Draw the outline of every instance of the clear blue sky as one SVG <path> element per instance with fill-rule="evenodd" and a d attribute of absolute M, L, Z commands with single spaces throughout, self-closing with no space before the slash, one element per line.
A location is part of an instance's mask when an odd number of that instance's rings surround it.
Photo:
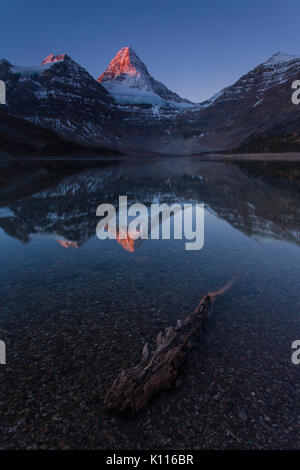
<path fill-rule="evenodd" d="M 146 64 L 150 73 L 182 96 L 195 101 L 201 101 L 211 96 L 278 51 L 300 55 L 300 37 L 299 30 L 300 0 L 179 0 L 79 0 L 52 0 L 48 2 L 40 0 L 11 0 L 1 3 L 0 58 L 6 58 L 16 65 L 36 65 L 49 53 L 67 53 L 96 77 L 101 74 L 117 51 L 124 46 L 131 45 Z"/>

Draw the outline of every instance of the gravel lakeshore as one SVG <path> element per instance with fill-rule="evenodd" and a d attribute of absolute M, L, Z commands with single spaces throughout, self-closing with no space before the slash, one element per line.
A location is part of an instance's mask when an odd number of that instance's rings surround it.
<path fill-rule="evenodd" d="M 30 292 L 25 282 L 15 286 L 15 294 L 8 295 L 5 307 L 1 306 L 1 318 L 5 320 L 7 351 L 7 365 L 0 368 L 1 396 L 0 402 L 1 424 L 0 449 L 282 449 L 295 449 L 299 444 L 296 404 L 300 402 L 296 387 L 300 370 L 290 362 L 290 345 L 297 327 L 296 319 L 292 315 L 285 318 L 279 315 L 278 306 L 257 290 L 253 299 L 246 298 L 246 281 L 241 280 L 238 298 L 234 289 L 218 300 L 212 317 L 197 346 L 191 353 L 173 389 L 162 393 L 153 399 L 147 409 L 135 417 L 121 417 L 107 414 L 103 408 L 104 393 L 122 368 L 137 363 L 144 342 L 152 339 L 161 330 L 191 311 L 199 297 L 199 289 L 191 289 L 188 284 L 177 285 L 172 299 L 168 299 L 163 290 L 159 293 L 140 281 L 130 287 L 124 273 L 113 271 L 107 274 L 107 283 L 112 287 L 105 291 L 99 285 L 99 278 L 81 277 L 54 283 L 50 291 L 32 278 Z M 141 279 L 147 275 L 148 260 L 136 256 L 130 268 Z M 160 282 L 163 288 L 170 282 L 170 275 L 163 269 L 160 274 Z M 192 266 L 190 280 L 195 284 L 198 272 Z M 250 315 L 245 315 L 245 301 L 249 301 Z M 271 311 L 265 316 L 263 298 Z M 200 296 L 210 290 L 204 286 Z"/>

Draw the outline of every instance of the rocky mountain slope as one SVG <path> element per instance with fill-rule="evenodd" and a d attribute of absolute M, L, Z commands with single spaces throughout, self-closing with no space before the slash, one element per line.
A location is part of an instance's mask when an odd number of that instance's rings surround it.
<path fill-rule="evenodd" d="M 121 111 L 115 109 L 114 102 L 112 98 L 103 86 L 94 79 L 87 71 L 68 56 L 64 54 L 55 57 L 51 54 L 43 60 L 42 65 L 35 67 L 24 67 L 14 66 L 6 60 L 0 60 L 0 79 L 6 83 L 7 93 L 7 108 L 10 114 L 27 120 L 38 125 L 52 129 L 60 135 L 69 139 L 83 141 L 87 143 L 102 143 L 117 147 L 120 124 L 120 120 L 123 116 Z"/>
<path fill-rule="evenodd" d="M 193 110 L 189 114 L 185 113 L 185 118 L 191 123 L 191 127 L 202 129 L 202 134 L 197 140 L 198 151 L 225 150 L 232 150 L 249 143 L 254 139 L 265 136 L 275 136 L 280 134 L 295 133 L 299 136 L 299 108 L 291 102 L 292 91 L 291 84 L 300 77 L 300 57 L 277 53 L 265 62 L 261 64 L 243 76 L 234 84 L 226 88 L 211 99 L 199 105 L 197 109 Z"/>
<path fill-rule="evenodd" d="M 51 54 L 37 67 L 16 67 L 6 60 L 0 61 L 0 79 L 7 83 L 7 111 L 10 115 L 52 130 L 65 139 L 77 141 L 86 144 L 103 145 L 128 151 L 135 150 L 174 154 L 196 154 L 206 152 L 232 151 L 238 149 L 264 151 L 299 151 L 300 134 L 299 129 L 300 121 L 298 107 L 291 102 L 292 91 L 291 84 L 300 77 L 300 57 L 278 53 L 243 76 L 234 84 L 224 89 L 210 99 L 200 104 L 191 103 L 170 90 L 151 76 L 145 65 L 130 46 L 120 50 L 97 81 L 82 67 L 65 54 L 55 56 Z"/>
<path fill-rule="evenodd" d="M 14 156 L 15 157 L 42 157 L 55 156 L 59 157 L 63 156 L 70 157 L 95 156 L 119 156 L 123 154 L 117 150 L 98 145 L 87 144 L 66 139 L 52 130 L 33 123 L 24 119 L 12 116 L 8 114 L 5 106 L 0 106 L 0 157 Z"/>
<path fill-rule="evenodd" d="M 180 153 L 187 154 L 238 150 L 263 152 L 268 151 L 299 151 L 300 133 L 299 129 L 300 119 L 297 107 L 291 102 L 292 91 L 291 84 L 300 77 L 300 57 L 281 53 L 277 53 L 242 77 L 234 84 L 224 89 L 203 103 L 185 106 L 176 111 L 160 106 L 155 116 L 136 107 L 132 110 L 127 125 L 129 137 L 132 146 L 175 154 Z M 108 81 L 108 91 L 111 86 L 114 92 L 123 88 L 118 82 L 123 80 L 122 67 L 119 55 L 123 50 L 113 59 L 107 70 L 103 75 L 102 82 Z M 158 107 L 153 104 L 152 110 Z"/>

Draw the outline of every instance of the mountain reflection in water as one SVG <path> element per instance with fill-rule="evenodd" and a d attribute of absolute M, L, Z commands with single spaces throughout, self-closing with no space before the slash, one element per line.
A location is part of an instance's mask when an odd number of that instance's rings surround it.
<path fill-rule="evenodd" d="M 10 182 L 2 183 L 0 189 L 0 226 L 6 234 L 26 243 L 33 237 L 39 235 L 55 237 L 60 245 L 66 247 L 80 247 L 94 235 L 97 223 L 96 209 L 100 203 L 108 202 L 117 205 L 119 195 L 128 195 L 128 205 L 137 202 L 150 206 L 151 202 L 168 203 L 204 202 L 207 210 L 224 220 L 241 232 L 258 240 L 274 239 L 287 241 L 299 245 L 300 241 L 300 171 L 298 162 L 245 162 L 233 163 L 207 162 L 189 159 L 167 160 L 157 161 L 121 161 L 118 165 L 106 163 L 104 168 L 95 168 L 78 171 L 68 174 L 68 170 L 60 171 L 56 169 L 57 162 L 53 163 L 53 168 L 47 161 L 47 168 L 34 169 L 30 175 L 31 181 L 35 184 L 27 184 L 29 177 L 27 172 L 21 173 Z M 140 243 L 134 242 L 128 233 L 126 240 L 116 236 L 117 241 L 127 252 L 133 252 Z"/>

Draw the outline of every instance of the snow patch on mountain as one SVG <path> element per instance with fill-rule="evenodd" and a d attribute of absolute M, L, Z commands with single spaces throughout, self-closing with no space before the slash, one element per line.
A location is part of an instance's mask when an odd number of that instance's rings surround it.
<path fill-rule="evenodd" d="M 159 96 L 151 91 L 145 86 L 137 87 L 133 87 L 131 80 L 125 80 L 121 83 L 107 83 L 101 82 L 106 89 L 113 97 L 118 104 L 139 104 L 164 105 L 164 100 Z"/>
<path fill-rule="evenodd" d="M 295 69 L 299 68 L 300 64 L 300 56 L 286 54 L 281 52 L 275 54 L 260 66 L 254 70 L 254 72 L 261 67 L 263 71 L 261 85 L 258 90 L 259 94 L 269 89 L 282 84 L 288 81 L 295 73 Z"/>
<path fill-rule="evenodd" d="M 28 76 L 36 74 L 40 74 L 44 72 L 49 69 L 52 65 L 53 64 L 44 64 L 46 65 L 34 66 L 16 66 L 12 65 L 9 70 L 13 73 L 21 75 Z"/>
<path fill-rule="evenodd" d="M 209 107 L 215 103 L 215 101 L 219 99 L 224 93 L 225 89 L 217 93 L 207 100 L 205 102 L 201 103 L 198 105 L 200 109 L 204 109 Z"/>

